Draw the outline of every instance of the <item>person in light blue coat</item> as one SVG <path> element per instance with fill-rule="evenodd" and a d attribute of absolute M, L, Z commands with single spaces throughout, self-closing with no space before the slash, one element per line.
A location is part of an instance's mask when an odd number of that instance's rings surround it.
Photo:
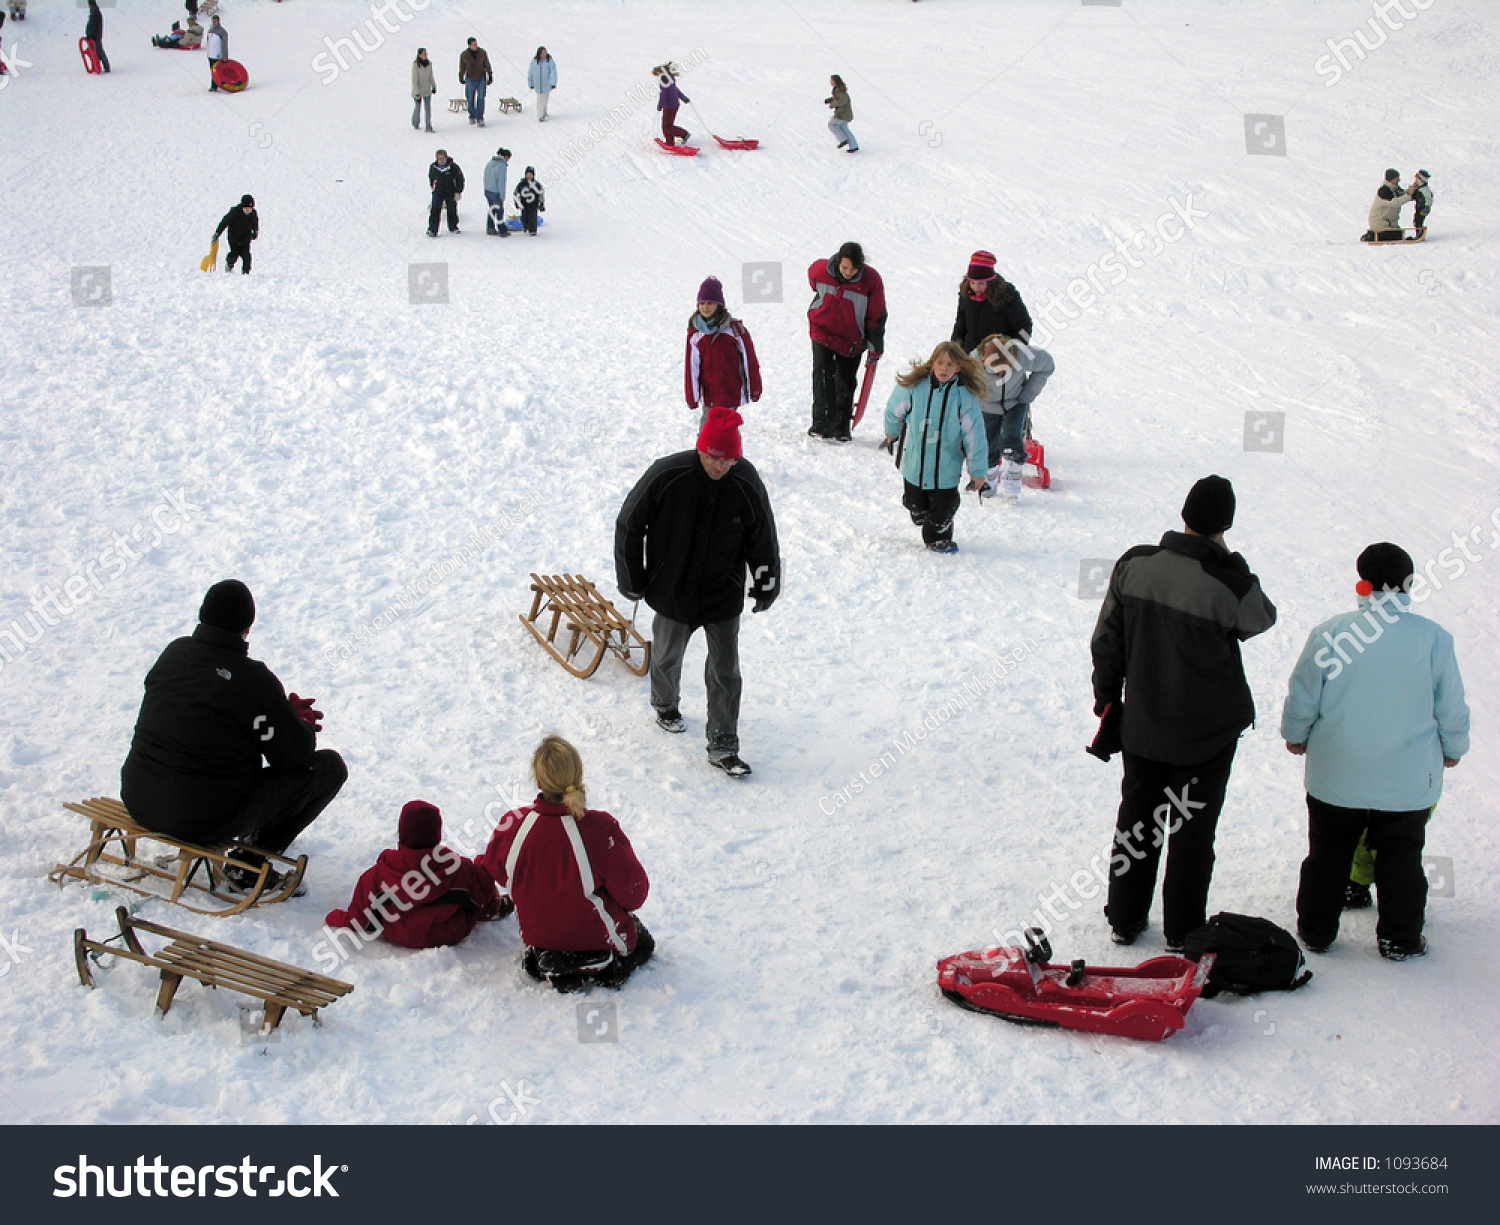
<path fill-rule="evenodd" d="M 1306 759 L 1305 784 L 1309 814 L 1309 853 L 1302 866 L 1297 901 L 1298 935 L 1311 952 L 1325 952 L 1336 939 L 1351 861 L 1362 832 L 1375 855 L 1378 948 L 1383 957 L 1400 961 L 1427 952 L 1423 931 L 1427 885 L 1422 863 L 1426 823 L 1441 794 L 1443 770 L 1455 766 L 1469 748 L 1469 715 L 1451 633 L 1412 611 L 1405 591 L 1415 569 L 1408 553 L 1386 541 L 1369 547 L 1358 557 L 1360 606 L 1315 627 L 1293 672 L 1280 727 L 1289 751 Z"/>
<path fill-rule="evenodd" d="M 978 398 L 986 390 L 982 369 L 955 341 L 940 342 L 926 362 L 915 362 L 898 378 L 885 410 L 885 445 L 893 449 L 901 441 L 900 464 L 905 485 L 903 501 L 929 550 L 945 555 L 958 551 L 952 538 L 954 517 L 959 505 L 963 461 L 967 459 L 971 488 L 978 489 L 985 480 L 987 445 Z"/>
<path fill-rule="evenodd" d="M 537 48 L 534 59 L 530 62 L 528 70 L 528 87 L 537 94 L 537 115 L 539 123 L 546 121 L 549 96 L 551 91 L 557 87 L 557 74 L 555 62 L 544 47 Z"/>
<path fill-rule="evenodd" d="M 496 235 L 508 237 L 510 232 L 505 222 L 505 197 L 509 162 L 512 151 L 501 146 L 486 165 L 483 177 L 483 190 L 488 204 L 486 235 Z"/>

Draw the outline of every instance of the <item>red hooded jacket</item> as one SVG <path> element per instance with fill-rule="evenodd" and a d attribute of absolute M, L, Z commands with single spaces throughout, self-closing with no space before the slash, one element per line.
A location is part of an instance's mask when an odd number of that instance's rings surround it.
<path fill-rule="evenodd" d="M 616 820 L 608 813 L 590 810 L 575 820 L 564 805 L 546 802 L 539 796 L 534 805 L 509 812 L 501 820 L 486 850 L 477 863 L 501 885 L 509 888 L 526 946 L 559 951 L 591 951 L 609 948 L 622 955 L 634 952 L 638 931 L 632 912 L 645 902 L 649 889 L 648 878 Z"/>
<path fill-rule="evenodd" d="M 696 316 L 687 326 L 685 365 L 685 396 L 689 406 L 738 408 L 761 397 L 762 386 L 758 361 L 751 337 L 740 321 L 729 318 L 718 329 L 708 330 Z"/>
<path fill-rule="evenodd" d="M 475 864 L 444 845 L 424 848 L 398 847 L 382 851 L 375 864 L 360 877 L 347 910 L 332 910 L 325 919 L 329 926 L 351 928 L 367 933 L 376 927 L 387 941 L 406 948 L 429 948 L 457 944 L 467 937 L 477 922 L 499 916 L 500 900 L 493 879 Z M 473 904 L 473 910 L 457 901 L 444 901 L 444 895 L 455 889 L 466 891 Z M 378 909 L 373 903 L 384 897 Z"/>
<path fill-rule="evenodd" d="M 810 336 L 813 341 L 843 356 L 856 356 L 868 348 L 877 356 L 884 352 L 887 309 L 882 277 L 871 267 L 865 264 L 850 281 L 838 275 L 836 258 L 816 261 L 808 268 L 808 281 L 815 294 L 808 310 Z"/>

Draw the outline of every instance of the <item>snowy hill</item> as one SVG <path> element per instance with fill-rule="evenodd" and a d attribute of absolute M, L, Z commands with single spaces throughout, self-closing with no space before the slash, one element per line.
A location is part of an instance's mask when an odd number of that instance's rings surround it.
<path fill-rule="evenodd" d="M 0 929 L 8 939 L 0 1013 L 16 1055 L 0 1069 L 0 1116 L 9 1122 L 465 1122 L 524 1080 L 536 1103 L 523 1121 L 1497 1122 L 1495 1049 L 1500 560 L 1496 33 L 1488 10 L 1432 5 L 1331 82 L 1317 62 L 1370 17 L 1368 3 L 820 0 L 816 5 L 535 2 L 412 10 L 358 60 L 338 39 L 374 44 L 368 3 L 240 0 L 221 10 L 250 89 L 210 95 L 204 55 L 151 47 L 183 9 L 173 0 L 104 9 L 111 74 L 85 77 L 75 48 L 84 17 L 70 2 L 34 0 L 28 21 L 0 31 L 13 70 L 0 93 L 0 267 L 8 323 L 0 334 L 0 622 L 35 638 L 0 666 Z M 1191 481 L 1212 471 L 1232 478 L 1240 501 L 1233 533 L 1281 615 L 1244 653 L 1261 720 L 1242 742 L 1219 831 L 1211 905 L 1290 925 L 1306 827 L 1300 767 L 1276 736 L 1286 679 L 1310 628 L 1353 602 L 1354 556 L 1376 539 L 1400 542 L 1423 568 L 1467 534 L 1478 557 L 1420 608 L 1455 634 L 1474 718 L 1474 752 L 1449 774 L 1427 845 L 1452 884 L 1428 901 L 1429 958 L 1394 966 L 1375 954 L 1372 911 L 1345 916 L 1342 938 L 1298 994 L 1201 1002 L 1163 1045 L 1014 1028 L 949 1006 L 933 982 L 938 956 L 994 943 L 1109 846 L 1120 771 L 1091 759 L 1088 565 L 1171 530 Z M 73 928 L 106 935 L 121 895 L 45 881 L 85 840 L 63 801 L 116 793 L 147 669 L 168 640 L 189 631 L 203 590 L 227 575 L 245 579 L 260 603 L 250 651 L 328 713 L 321 742 L 349 760 L 349 785 L 297 845 L 311 857 L 308 897 L 220 922 L 146 902 L 146 916 L 312 968 L 322 926 L 418 796 L 442 807 L 451 843 L 477 850 L 506 804 L 529 799 L 529 755 L 543 731 L 569 736 L 583 752 L 591 804 L 616 814 L 650 874 L 658 959 L 615 997 L 618 1042 L 581 1043 L 578 1004 L 524 978 L 515 920 L 483 927 L 459 948 L 418 954 L 378 944 L 338 968 L 356 989 L 314 1026 L 293 1017 L 270 1044 L 244 1038 L 239 998 L 187 985 L 165 1021 L 153 1019 L 154 976 L 126 965 L 85 994 L 70 963 Z M 613 597 L 612 523 L 625 493 L 654 458 L 692 445 L 697 417 L 681 401 L 682 337 L 698 283 L 714 273 L 755 338 L 767 387 L 743 434 L 778 516 L 786 594 L 742 629 L 744 783 L 704 765 L 700 637 L 684 671 L 684 738 L 654 728 L 644 684 L 608 660 L 588 682 L 567 677 L 520 627 L 531 572 L 582 572 Z M 923 551 L 879 439 L 879 410 L 904 362 L 947 338 L 968 252 L 983 247 L 1047 326 L 1058 370 L 1034 414 L 1056 484 L 1012 507 L 963 503 L 953 559 Z M 870 416 L 844 449 L 809 440 L 805 268 L 852 238 L 886 279 L 891 325 Z M 1433 171 L 1437 200 L 1426 245 L 1373 251 L 1354 244 L 1385 166 Z M 501 143 L 547 185 L 541 237 L 486 238 L 479 176 Z M 698 158 L 661 155 L 649 68 L 670 56 L 688 66 L 682 86 L 720 135 L 760 138 L 756 152 L 723 152 L 687 110 Z M 1160 919 L 1123 959 L 1094 900 L 1064 911 L 1051 938 L 1060 958 L 1111 964 L 1160 953 Z M 255 195 L 262 230 L 250 277 L 198 272 L 216 221 L 246 191 Z M 442 145 L 468 175 L 461 236 L 425 237 L 426 167 Z M 497 71 L 484 130 L 446 112 L 466 36 L 486 46 Z M 434 136 L 410 130 L 408 71 L 419 44 L 438 65 Z M 821 101 L 835 71 L 849 83 L 861 153 L 836 151 Z M 560 69 L 548 123 L 536 124 L 524 66 L 544 42 Z M 448 302 L 412 304 L 409 265 L 445 263 Z M 781 300 L 744 300 L 742 267 L 780 264 Z M 1246 412 L 1279 414 L 1281 451 L 1246 451 Z M 48 588 L 78 595 L 36 633 L 26 615 Z M 414 604 L 399 597 L 436 566 L 439 582 Z"/>

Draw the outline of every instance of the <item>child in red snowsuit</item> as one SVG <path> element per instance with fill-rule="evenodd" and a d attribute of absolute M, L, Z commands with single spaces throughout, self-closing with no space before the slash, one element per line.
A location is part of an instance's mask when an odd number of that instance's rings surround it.
<path fill-rule="evenodd" d="M 616 988 L 653 954 L 654 939 L 632 912 L 645 902 L 650 881 L 618 823 L 608 813 L 586 809 L 581 760 L 575 748 L 560 736 L 548 735 L 533 755 L 533 772 L 541 793 L 533 804 L 504 815 L 479 863 L 514 899 L 526 949 L 522 966 L 533 979 L 550 982 L 560 992 L 579 991 L 593 981 Z"/>
<path fill-rule="evenodd" d="M 720 407 L 736 410 L 760 398 L 762 388 L 757 356 L 748 330 L 727 312 L 721 282 L 711 275 L 700 285 L 697 308 L 688 321 L 685 360 L 685 395 L 689 407 L 701 407 L 699 430 L 706 423 L 709 409 Z"/>
<path fill-rule="evenodd" d="M 474 863 L 441 844 L 442 824 L 438 808 L 416 799 L 403 806 L 398 827 L 399 847 L 382 851 L 375 864 L 360 877 L 347 910 L 332 910 L 325 919 L 329 927 L 351 928 L 369 940 L 378 934 L 389 942 L 406 948 L 430 948 L 458 944 L 470 934 L 477 922 L 505 917 L 513 908 L 509 899 L 500 896 L 491 877 Z"/>

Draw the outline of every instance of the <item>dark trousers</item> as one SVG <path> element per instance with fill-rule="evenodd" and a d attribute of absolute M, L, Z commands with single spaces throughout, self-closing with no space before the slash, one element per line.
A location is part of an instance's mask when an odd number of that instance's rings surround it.
<path fill-rule="evenodd" d="M 101 40 L 93 40 L 96 54 L 99 61 L 102 72 L 107 72 L 111 71 L 110 63 L 104 47 Z"/>
<path fill-rule="evenodd" d="M 1426 220 L 1431 210 L 1419 204 L 1414 208 L 1413 226 L 1420 233 L 1425 228 Z"/>
<path fill-rule="evenodd" d="M 687 130 L 676 126 L 676 118 L 679 108 L 673 107 L 663 109 L 661 113 L 663 139 L 669 145 L 673 144 L 676 139 L 680 138 L 685 142 L 690 134 Z"/>
<path fill-rule="evenodd" d="M 315 820 L 338 793 L 349 775 L 341 755 L 333 750 L 319 750 L 314 753 L 311 765 L 305 769 L 289 771 L 264 770 L 233 816 L 221 828 L 218 836 L 224 840 L 241 839 L 258 848 L 283 854 L 300 833 Z"/>
<path fill-rule="evenodd" d="M 242 260 L 242 272 L 248 274 L 251 269 L 251 256 L 250 243 L 246 242 L 242 245 L 231 243 L 226 261 L 225 272 L 232 271 L 237 259 Z"/>
<path fill-rule="evenodd" d="M 831 436 L 849 433 L 860 358 L 859 353 L 844 357 L 814 340 L 812 372 L 812 429 L 821 434 Z"/>
<path fill-rule="evenodd" d="M 739 740 L 737 731 L 742 689 L 738 650 L 739 616 L 730 620 L 704 625 L 707 647 L 704 677 L 707 694 L 707 743 L 709 756 L 716 759 L 739 754 Z M 678 709 L 680 700 L 680 681 L 684 655 L 695 628 L 656 613 L 653 623 L 650 676 L 652 706 L 659 712 Z"/>
<path fill-rule="evenodd" d="M 521 209 L 521 216 L 522 228 L 524 232 L 534 235 L 538 233 L 538 206 L 534 204 L 524 204 Z"/>
<path fill-rule="evenodd" d="M 446 205 L 448 228 L 450 232 L 456 232 L 458 227 L 458 214 L 456 196 L 446 196 L 433 192 L 429 216 L 428 231 L 436 234 L 443 209 Z"/>
<path fill-rule="evenodd" d="M 1309 828 L 1309 852 L 1301 867 L 1297 904 L 1298 926 L 1311 943 L 1330 944 L 1337 936 L 1351 859 L 1363 831 L 1374 856 L 1375 885 L 1377 896 L 1377 939 L 1414 944 L 1423 932 L 1427 886 L 1422 860 L 1429 809 L 1390 811 L 1342 808 L 1308 796 Z"/>
<path fill-rule="evenodd" d="M 991 470 L 998 467 L 1002 457 L 1024 464 L 1026 459 L 1025 440 L 1025 428 L 1030 406 L 1017 404 L 1009 407 L 1002 413 L 983 412 L 987 444 L 987 465 Z"/>
<path fill-rule="evenodd" d="M 217 82 L 214 76 L 214 70 L 218 63 L 223 61 L 210 58 L 208 62 L 210 70 L 211 80 L 210 92 L 216 92 L 218 89 Z"/>
<path fill-rule="evenodd" d="M 620 988 L 635 970 L 650 960 L 656 948 L 654 937 L 636 917 L 637 943 L 631 953 L 621 956 L 610 950 L 564 952 L 528 947 L 523 957 L 523 969 L 533 980 L 550 982 L 558 991 L 568 993 L 579 990 L 594 982 L 612 988 Z M 608 961 L 601 970 L 594 968 L 607 957 Z"/>
<path fill-rule="evenodd" d="M 960 504 L 960 494 L 958 488 L 925 490 L 909 482 L 904 482 L 903 504 L 910 513 L 913 523 L 921 527 L 923 542 L 928 545 L 948 542 L 952 539 L 954 518 Z"/>
<path fill-rule="evenodd" d="M 1237 746 L 1237 739 L 1213 757 L 1196 765 L 1178 765 L 1144 758 L 1123 750 L 1122 799 L 1117 818 L 1106 912 L 1111 928 L 1128 931 L 1143 925 L 1149 914 L 1163 842 L 1167 845 L 1167 862 L 1163 886 L 1163 937 L 1176 944 L 1206 921 L 1207 900 L 1214 861 L 1214 839 Z M 1346 876 L 1353 844 L 1342 868 Z"/>

